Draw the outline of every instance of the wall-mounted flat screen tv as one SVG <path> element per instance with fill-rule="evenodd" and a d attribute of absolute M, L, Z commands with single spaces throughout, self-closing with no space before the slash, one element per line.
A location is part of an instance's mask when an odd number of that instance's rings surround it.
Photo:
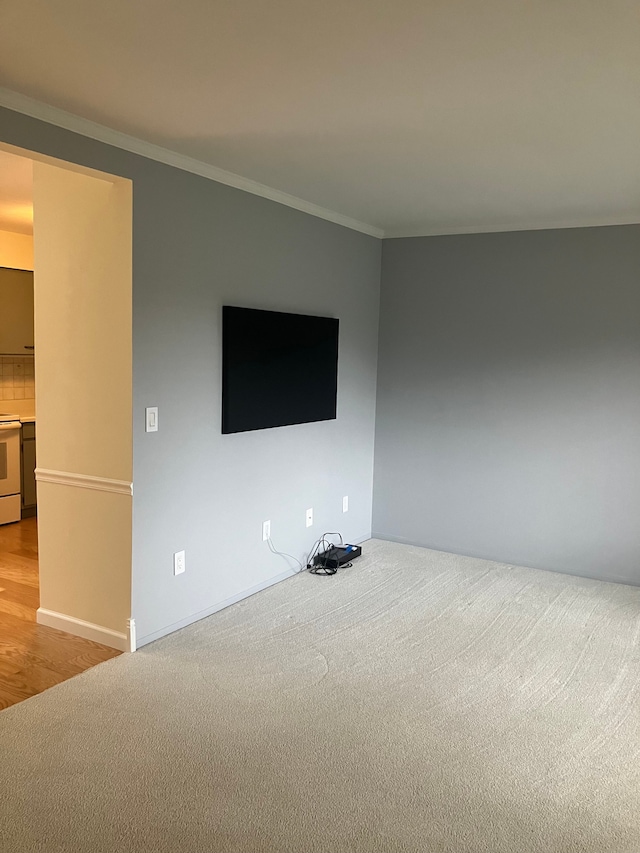
<path fill-rule="evenodd" d="M 338 355 L 338 319 L 227 306 L 223 306 L 222 412 L 222 433 L 233 433 L 327 420 L 336 419 Z"/>

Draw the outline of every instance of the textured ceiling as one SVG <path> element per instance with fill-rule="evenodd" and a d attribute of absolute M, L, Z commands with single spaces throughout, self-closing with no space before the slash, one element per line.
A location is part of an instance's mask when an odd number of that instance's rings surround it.
<path fill-rule="evenodd" d="M 640 221 L 640 0 L 394 0 L 327 0 L 321 3 L 304 0 L 108 0 L 5 0 L 0 5 L 0 85 L 126 133 L 246 177 L 397 235 L 517 229 Z"/>

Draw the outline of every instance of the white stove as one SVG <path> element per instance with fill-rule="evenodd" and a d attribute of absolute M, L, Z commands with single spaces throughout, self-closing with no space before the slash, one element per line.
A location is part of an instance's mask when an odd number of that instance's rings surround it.
<path fill-rule="evenodd" d="M 0 412 L 0 525 L 21 520 L 21 456 L 21 422 L 18 415 Z"/>

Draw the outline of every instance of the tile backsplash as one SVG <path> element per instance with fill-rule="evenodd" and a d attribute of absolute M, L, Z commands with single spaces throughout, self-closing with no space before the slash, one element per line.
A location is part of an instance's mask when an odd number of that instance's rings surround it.
<path fill-rule="evenodd" d="M 34 356 L 1 356 L 0 361 L 0 401 L 35 399 Z"/>

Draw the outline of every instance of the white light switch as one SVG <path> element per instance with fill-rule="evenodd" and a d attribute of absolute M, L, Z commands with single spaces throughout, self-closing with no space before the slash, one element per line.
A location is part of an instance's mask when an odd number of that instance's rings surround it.
<path fill-rule="evenodd" d="M 146 432 L 153 432 L 158 431 L 158 407 L 148 407 L 145 409 L 146 417 Z"/>

